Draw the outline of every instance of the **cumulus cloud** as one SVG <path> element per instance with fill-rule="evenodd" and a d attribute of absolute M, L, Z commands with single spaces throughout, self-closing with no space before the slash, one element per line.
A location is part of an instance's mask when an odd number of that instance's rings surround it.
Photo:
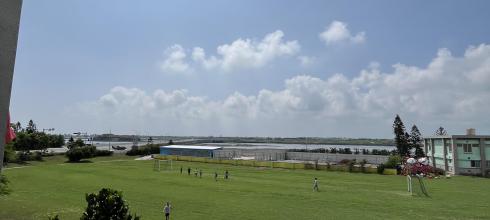
<path fill-rule="evenodd" d="M 211 100 L 202 96 L 192 96 L 185 90 L 166 91 L 157 90 L 150 94 L 140 89 L 134 88 L 116 87 L 95 101 L 83 105 L 90 112 L 95 112 L 100 121 L 105 117 L 114 117 L 120 120 L 131 118 L 146 119 L 152 123 L 158 122 L 162 124 L 174 123 L 171 128 L 183 134 L 195 129 L 200 134 L 254 135 L 298 135 L 306 133 L 310 135 L 331 136 L 347 135 L 353 132 L 359 136 L 376 134 L 391 135 L 390 125 L 395 114 L 401 114 L 403 118 L 413 122 L 420 122 L 419 127 L 431 129 L 446 124 L 448 128 L 469 124 L 475 127 L 486 127 L 490 122 L 487 113 L 490 108 L 490 45 L 483 44 L 475 47 L 469 47 L 462 57 L 453 56 L 447 49 L 440 49 L 435 58 L 425 67 L 420 67 L 395 64 L 392 72 L 383 72 L 379 70 L 379 64 L 373 63 L 352 78 L 339 73 L 323 79 L 307 75 L 299 75 L 285 80 L 283 89 L 275 91 L 264 89 L 253 95 L 246 95 L 236 92 L 221 100 Z M 193 57 L 200 58 L 199 51 Z M 458 127 L 459 131 L 465 128 Z"/>
<path fill-rule="evenodd" d="M 315 61 L 315 57 L 303 56 L 298 56 L 297 58 L 300 62 L 301 66 L 306 67 L 311 66 Z"/>
<path fill-rule="evenodd" d="M 160 66 L 162 70 L 163 71 L 167 73 L 182 73 L 190 71 L 190 66 L 186 61 L 186 57 L 187 57 L 186 53 L 184 49 L 181 45 L 177 44 L 174 45 L 166 49 L 164 53 L 165 57 L 165 59 L 161 64 Z"/>
<path fill-rule="evenodd" d="M 319 37 L 326 45 L 330 45 L 341 42 L 348 42 L 356 44 L 363 43 L 366 41 L 365 32 L 358 32 L 357 34 L 353 35 L 351 33 L 349 29 L 348 28 L 348 24 L 340 21 L 333 21 L 323 32 L 319 34 Z"/>
<path fill-rule="evenodd" d="M 207 56 L 205 50 L 199 46 L 192 49 L 191 59 L 186 59 L 186 54 L 183 48 L 179 45 L 175 45 L 166 50 L 166 54 L 167 58 L 162 65 L 162 70 L 171 70 L 179 72 L 183 72 L 189 70 L 190 66 L 200 66 L 207 70 L 215 69 L 227 72 L 239 69 L 261 68 L 278 58 L 291 56 L 297 54 L 300 50 L 300 44 L 296 41 L 285 41 L 283 32 L 279 30 L 268 34 L 264 38 L 259 41 L 247 38 L 245 39 L 240 38 L 228 44 L 224 44 L 217 47 L 215 55 Z"/>

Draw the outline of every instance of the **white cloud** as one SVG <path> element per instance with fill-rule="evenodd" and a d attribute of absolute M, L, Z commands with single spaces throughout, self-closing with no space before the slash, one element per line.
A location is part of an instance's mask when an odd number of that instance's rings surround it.
<path fill-rule="evenodd" d="M 216 50 L 216 55 L 207 56 L 204 49 L 200 47 L 193 48 L 191 59 L 186 59 L 186 54 L 183 48 L 179 45 L 175 45 L 168 49 L 166 53 L 168 57 L 162 66 L 162 69 L 168 69 L 180 72 L 188 71 L 193 65 L 202 66 L 205 70 L 217 69 L 225 72 L 229 72 L 240 69 L 248 69 L 259 68 L 264 66 L 281 57 L 293 56 L 299 52 L 300 48 L 300 44 L 296 41 L 286 41 L 283 39 L 284 35 L 283 31 L 278 30 L 268 34 L 260 41 L 248 38 L 244 39 L 239 38 L 231 43 L 218 46 Z"/>
<path fill-rule="evenodd" d="M 165 57 L 165 59 L 161 64 L 160 68 L 161 66 L 162 71 L 163 71 L 167 73 L 182 73 L 190 71 L 191 69 L 189 65 L 186 61 L 186 53 L 184 49 L 181 45 L 177 44 L 174 45 L 166 49 L 164 53 Z"/>
<path fill-rule="evenodd" d="M 323 41 L 324 41 L 326 45 L 330 45 L 341 42 L 348 42 L 356 44 L 363 43 L 366 41 L 365 32 L 359 32 L 355 35 L 351 35 L 351 33 L 349 29 L 348 28 L 348 24 L 340 21 L 334 21 L 327 27 L 326 27 L 325 31 L 319 34 L 319 38 Z"/>
<path fill-rule="evenodd" d="M 306 67 L 311 66 L 315 61 L 315 57 L 303 56 L 298 56 L 297 58 L 300 62 L 301 66 Z"/>
<path fill-rule="evenodd" d="M 151 94 L 135 88 L 116 87 L 96 101 L 83 105 L 89 114 L 95 114 L 96 120 L 102 123 L 115 119 L 123 126 L 131 127 L 131 119 L 146 122 L 156 127 L 172 123 L 171 129 L 179 134 L 282 135 L 298 136 L 302 135 L 345 136 L 391 135 L 390 125 L 395 114 L 401 114 L 408 127 L 411 121 L 429 132 L 441 125 L 461 133 L 466 124 L 489 131 L 490 87 L 490 45 L 481 45 L 476 47 L 469 47 L 463 57 L 455 57 L 446 49 L 441 49 L 427 67 L 419 67 L 395 64 L 392 72 L 384 73 L 378 69 L 379 64 L 374 63 L 354 77 L 349 78 L 342 74 L 335 74 L 325 79 L 305 75 L 301 75 L 285 80 L 284 89 L 277 91 L 263 89 L 255 95 L 248 96 L 236 92 L 221 100 L 212 101 L 202 96 L 190 96 L 186 90 L 164 91 L 159 89 Z M 192 56 L 198 59 L 202 57 L 198 49 Z"/>

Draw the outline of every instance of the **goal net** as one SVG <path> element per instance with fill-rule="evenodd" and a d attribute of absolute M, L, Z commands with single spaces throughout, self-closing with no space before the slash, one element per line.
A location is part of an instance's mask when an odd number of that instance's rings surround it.
<path fill-rule="evenodd" d="M 167 171 L 172 170 L 173 163 L 172 160 L 154 160 L 153 170 L 156 171 Z"/>

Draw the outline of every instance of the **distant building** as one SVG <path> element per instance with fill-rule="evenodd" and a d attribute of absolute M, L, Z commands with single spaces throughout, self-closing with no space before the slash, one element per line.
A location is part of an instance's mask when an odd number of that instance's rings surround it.
<path fill-rule="evenodd" d="M 210 157 L 210 158 L 214 157 L 214 151 L 217 150 L 222 149 L 222 147 L 203 146 L 183 145 L 169 145 L 167 146 L 160 146 L 160 155 L 175 155 L 184 156 L 205 157 Z"/>
<path fill-rule="evenodd" d="M 477 175 L 490 176 L 490 135 L 476 135 L 475 129 L 468 129 L 466 135 L 448 135 L 425 137 L 424 139 L 425 151 L 430 161 L 432 166 L 442 169 L 451 174 L 472 175 Z"/>

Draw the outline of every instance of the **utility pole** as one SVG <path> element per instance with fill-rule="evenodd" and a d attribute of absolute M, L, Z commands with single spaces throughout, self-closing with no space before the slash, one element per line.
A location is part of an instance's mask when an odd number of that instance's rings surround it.
<path fill-rule="evenodd" d="M 0 173 L 3 167 L 3 162 L 6 132 L 9 125 L 7 125 L 7 118 L 9 113 L 9 109 L 11 92 L 17 46 L 22 0 L 0 0 L 0 28 L 1 32 L 0 37 Z"/>

